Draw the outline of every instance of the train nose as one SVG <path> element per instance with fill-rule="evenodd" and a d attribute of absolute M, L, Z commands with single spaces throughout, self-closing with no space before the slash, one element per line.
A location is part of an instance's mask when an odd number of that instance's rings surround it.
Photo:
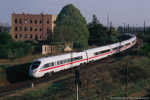
<path fill-rule="evenodd" d="M 33 69 L 35 70 L 30 70 L 29 75 L 31 77 L 35 77 L 36 75 L 37 69 Z"/>

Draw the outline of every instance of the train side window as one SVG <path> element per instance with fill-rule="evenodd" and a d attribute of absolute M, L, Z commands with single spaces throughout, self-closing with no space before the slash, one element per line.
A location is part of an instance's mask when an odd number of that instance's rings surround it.
<path fill-rule="evenodd" d="M 75 60 L 79 60 L 82 59 L 82 56 L 79 56 L 75 58 Z"/>
<path fill-rule="evenodd" d="M 62 60 L 62 64 L 66 63 L 65 62 L 65 60 Z"/>
<path fill-rule="evenodd" d="M 124 46 L 126 46 L 130 45 L 130 43 L 129 43 Z"/>
<path fill-rule="evenodd" d="M 69 62 L 68 59 L 66 59 L 64 60 L 58 61 L 57 63 L 58 65 L 63 64 Z"/>
<path fill-rule="evenodd" d="M 115 47 L 115 48 L 112 49 L 114 50 L 119 49 L 117 48 L 119 47 Z"/>
<path fill-rule="evenodd" d="M 132 43 L 136 42 L 134 41 L 136 40 L 132 41 Z"/>
<path fill-rule="evenodd" d="M 121 48 L 125 46 L 120 46 L 117 48 Z"/>
<path fill-rule="evenodd" d="M 43 68 L 48 68 L 49 66 L 49 64 L 45 64 Z"/>
<path fill-rule="evenodd" d="M 98 55 L 100 54 L 100 52 L 96 52 L 93 54 Z"/>
<path fill-rule="evenodd" d="M 63 59 L 63 63 L 67 63 L 68 61 L 66 58 L 64 61 Z"/>
<path fill-rule="evenodd" d="M 106 50 L 100 52 L 102 53 L 105 53 L 110 51 L 110 49 Z"/>
<path fill-rule="evenodd" d="M 71 62 L 71 59 L 68 59 L 68 62 Z"/>
<path fill-rule="evenodd" d="M 57 65 L 63 64 L 62 63 L 62 59 L 61 61 L 57 61 Z"/>
<path fill-rule="evenodd" d="M 71 58 L 71 61 L 74 61 L 74 58 Z"/>
<path fill-rule="evenodd" d="M 79 57 L 72 58 L 72 61 L 76 61 L 82 59 L 82 56 L 77 56 Z"/>
<path fill-rule="evenodd" d="M 75 56 L 74 61 L 78 60 L 78 57 L 76 57 Z"/>
<path fill-rule="evenodd" d="M 54 66 L 54 62 L 50 63 L 49 62 L 49 67 L 50 67 Z"/>
<path fill-rule="evenodd" d="M 54 62 L 50 63 L 48 63 L 44 65 L 41 69 L 48 68 L 49 67 L 53 67 L 54 66 Z"/>
<path fill-rule="evenodd" d="M 79 56 L 79 60 L 82 59 L 83 59 L 82 56 Z"/>

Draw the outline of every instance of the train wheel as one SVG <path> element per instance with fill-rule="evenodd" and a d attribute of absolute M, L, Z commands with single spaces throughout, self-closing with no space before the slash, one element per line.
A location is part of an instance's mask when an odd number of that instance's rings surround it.
<path fill-rule="evenodd" d="M 82 63 L 81 62 L 80 67 L 83 67 L 85 65 Z"/>
<path fill-rule="evenodd" d="M 43 76 L 46 77 L 51 76 L 49 75 L 51 74 L 47 73 Z"/>
<path fill-rule="evenodd" d="M 90 62 L 90 63 L 94 63 L 94 60 L 93 60 L 91 61 Z"/>

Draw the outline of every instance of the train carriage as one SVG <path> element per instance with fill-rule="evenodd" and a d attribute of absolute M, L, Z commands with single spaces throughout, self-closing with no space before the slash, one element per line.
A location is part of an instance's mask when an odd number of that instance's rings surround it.
<path fill-rule="evenodd" d="M 110 55 L 111 55 L 111 49 L 109 45 L 105 46 L 104 46 L 92 49 L 86 50 L 85 51 L 88 55 L 88 62 L 90 62 L 98 60 L 106 57 Z"/>
<path fill-rule="evenodd" d="M 78 66 L 83 63 L 83 64 L 86 63 L 87 63 L 87 56 L 85 52 L 80 52 L 78 53 L 72 53 L 71 55 L 71 53 L 60 55 L 48 57 L 44 57 L 44 58 L 37 59 L 31 64 L 30 69 L 30 76 L 37 77 L 41 77 L 45 75 L 47 75 L 51 73 L 56 72 L 70 68 L 76 66 Z"/>

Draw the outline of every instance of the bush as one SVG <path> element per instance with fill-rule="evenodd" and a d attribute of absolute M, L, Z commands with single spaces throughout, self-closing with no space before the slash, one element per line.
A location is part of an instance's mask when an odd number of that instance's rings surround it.
<path fill-rule="evenodd" d="M 150 57 L 150 43 L 144 43 L 143 45 L 138 52 L 139 55 Z"/>
<path fill-rule="evenodd" d="M 0 44 L 1 42 L 0 47 L 0 58 L 10 58 L 8 59 L 16 58 L 20 58 L 25 55 L 29 55 L 28 54 L 33 52 L 34 50 L 34 46 L 30 43 L 22 41 L 15 42 L 12 38 L 10 34 L 3 32 L 4 33 L 0 33 Z"/>

